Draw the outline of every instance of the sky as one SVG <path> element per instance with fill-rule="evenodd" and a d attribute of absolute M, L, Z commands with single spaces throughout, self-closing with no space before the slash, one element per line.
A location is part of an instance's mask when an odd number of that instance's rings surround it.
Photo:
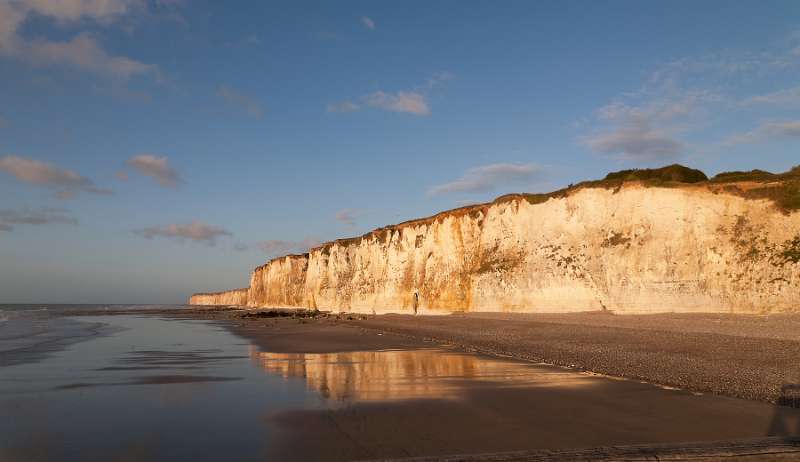
<path fill-rule="evenodd" d="M 780 173 L 800 162 L 800 1 L 562 1 L 415 1 L 391 2 L 152 0 L 0 0 L 0 303 L 182 303 L 190 293 L 247 286 L 251 269 L 275 256 L 302 251 L 327 240 L 363 234 L 372 229 L 513 192 L 545 192 L 617 170 L 680 163 L 712 173 L 759 168 Z"/>

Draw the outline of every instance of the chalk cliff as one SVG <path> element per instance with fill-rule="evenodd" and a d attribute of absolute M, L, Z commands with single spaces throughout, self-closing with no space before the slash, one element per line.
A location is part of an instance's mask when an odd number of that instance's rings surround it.
<path fill-rule="evenodd" d="M 189 304 L 196 305 L 231 305 L 242 306 L 247 305 L 249 288 L 242 288 L 214 293 L 198 293 L 191 296 L 190 299 Z"/>
<path fill-rule="evenodd" d="M 308 254 L 279 257 L 254 270 L 248 289 L 191 296 L 190 305 L 246 305 L 252 307 L 291 307 L 367 313 L 444 313 L 466 311 L 562 312 L 607 309 L 625 313 L 660 312 L 782 312 L 800 310 L 800 168 L 778 176 L 758 171 L 720 175 L 709 181 L 701 172 L 672 165 L 664 169 L 621 172 L 546 195 L 507 195 L 489 203 L 443 212 L 435 216 L 378 229 L 357 238 L 336 240 L 310 250 Z"/>

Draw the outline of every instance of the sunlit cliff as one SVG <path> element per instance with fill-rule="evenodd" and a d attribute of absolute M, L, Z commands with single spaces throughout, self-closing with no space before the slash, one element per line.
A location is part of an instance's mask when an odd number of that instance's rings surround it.
<path fill-rule="evenodd" d="M 621 172 L 546 195 L 507 195 L 489 203 L 443 212 L 432 217 L 381 228 L 359 237 L 328 242 L 304 254 L 277 258 L 253 271 L 248 289 L 191 296 L 190 304 L 312 308 L 354 312 L 445 313 L 459 311 L 559 312 L 608 309 L 620 312 L 773 312 L 796 311 L 800 305 L 800 168 L 778 175 L 758 171 L 718 175 L 709 181 L 702 172 L 672 165 L 663 169 Z"/>

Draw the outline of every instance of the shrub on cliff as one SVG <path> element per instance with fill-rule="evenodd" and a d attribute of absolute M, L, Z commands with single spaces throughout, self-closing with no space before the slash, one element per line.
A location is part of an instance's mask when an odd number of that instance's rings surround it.
<path fill-rule="evenodd" d="M 609 173 L 602 181 L 611 182 L 637 181 L 654 182 L 666 182 L 695 183 L 707 181 L 708 177 L 701 171 L 696 169 L 692 169 L 678 164 L 674 164 L 665 167 L 653 169 L 637 169 L 625 170 Z"/>
<path fill-rule="evenodd" d="M 711 180 L 712 182 L 721 183 L 751 181 L 755 181 L 759 182 L 764 181 L 768 181 L 773 179 L 777 176 L 771 172 L 755 169 L 748 172 L 744 171 L 740 171 L 722 172 L 714 176 Z"/>

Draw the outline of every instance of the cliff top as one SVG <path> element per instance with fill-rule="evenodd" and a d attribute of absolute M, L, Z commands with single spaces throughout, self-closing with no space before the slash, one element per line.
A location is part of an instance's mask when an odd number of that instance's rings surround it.
<path fill-rule="evenodd" d="M 348 245 L 360 243 L 362 239 L 375 237 L 381 235 L 388 240 L 392 232 L 408 227 L 430 224 L 448 217 L 470 215 L 478 216 L 494 204 L 524 200 L 532 204 L 539 204 L 553 198 L 566 197 L 582 189 L 591 188 L 618 189 L 629 183 L 649 187 L 699 187 L 752 199 L 771 199 L 778 209 L 786 213 L 800 209 L 800 166 L 795 167 L 784 173 L 773 173 L 761 170 L 721 172 L 710 179 L 703 171 L 676 164 L 659 168 L 623 170 L 609 173 L 603 179 L 586 181 L 547 193 L 514 193 L 503 195 L 490 202 L 475 204 L 440 212 L 432 216 L 410 220 L 376 229 L 357 237 L 337 239 L 312 248 L 310 252 L 319 250 L 326 252 L 333 244 Z M 286 258 L 306 258 L 308 253 L 282 256 L 271 259 L 263 267 L 274 261 Z"/>
<path fill-rule="evenodd" d="M 195 293 L 191 295 L 192 297 L 197 296 L 212 296 L 217 295 L 221 292 L 202 292 L 198 293 Z M 244 288 L 240 288 L 232 289 L 224 291 L 225 292 L 230 292 L 247 291 L 249 290 L 249 286 Z"/>

